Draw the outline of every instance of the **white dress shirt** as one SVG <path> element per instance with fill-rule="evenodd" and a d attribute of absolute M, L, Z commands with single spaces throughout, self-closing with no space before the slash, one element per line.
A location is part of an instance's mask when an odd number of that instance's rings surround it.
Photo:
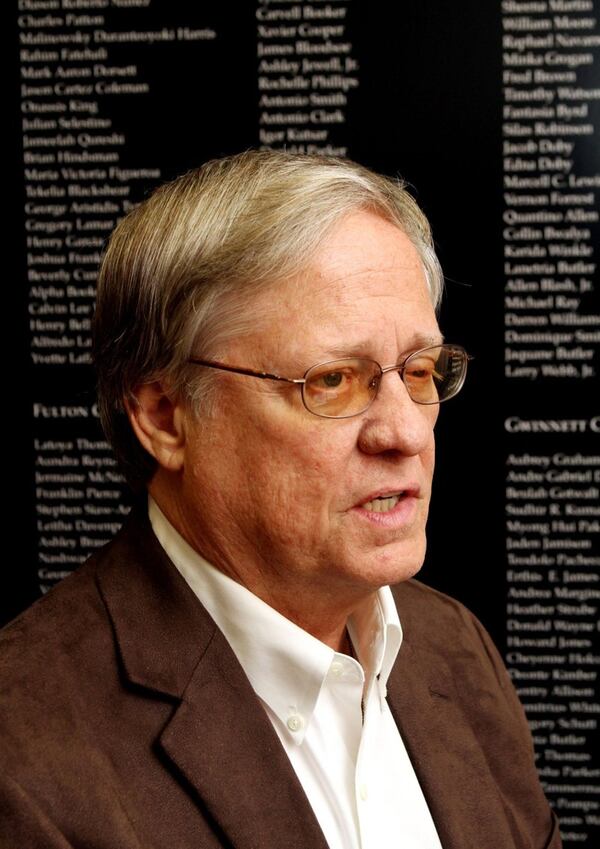
<path fill-rule="evenodd" d="M 386 683 L 402 641 L 402 631 L 390 588 L 379 590 L 348 622 L 348 631 L 359 661 L 337 652 L 294 624 L 239 584 L 209 564 L 185 542 L 150 497 L 149 514 L 153 530 L 164 550 L 224 634 L 261 702 L 289 758 L 331 849 L 383 849 L 394 846 L 404 849 L 442 849 L 435 827 L 405 748 L 386 701 Z"/>

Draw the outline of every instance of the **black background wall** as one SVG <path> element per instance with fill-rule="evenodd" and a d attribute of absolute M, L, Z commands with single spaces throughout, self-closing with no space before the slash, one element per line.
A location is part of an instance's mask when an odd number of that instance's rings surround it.
<path fill-rule="evenodd" d="M 88 350 L 95 272 L 105 238 L 121 215 L 158 183 L 215 156 L 257 146 L 338 153 L 407 180 L 430 218 L 448 283 L 440 322 L 448 339 L 464 344 L 475 357 L 466 389 L 439 417 L 436 482 L 423 580 L 465 601 L 486 624 L 505 656 L 531 722 L 542 780 L 562 821 L 565 846 L 598 846 L 600 815 L 598 602 L 600 598 L 600 456 L 598 242 L 600 39 L 598 0 L 511 0 L 447 4 L 438 0 L 293 2 L 187 3 L 176 0 L 23 0 L 6 13 L 13 37 L 12 161 L 8 167 L 7 293 L 6 413 L 9 534 L 16 517 L 18 546 L 2 567 L 3 621 L 14 616 L 112 535 L 127 510 L 128 498 L 98 427 Z"/>

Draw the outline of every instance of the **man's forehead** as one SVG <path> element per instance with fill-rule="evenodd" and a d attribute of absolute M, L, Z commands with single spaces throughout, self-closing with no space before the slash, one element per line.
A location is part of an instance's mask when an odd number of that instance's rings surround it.
<path fill-rule="evenodd" d="M 265 369 L 285 366 L 303 372 L 316 363 L 351 356 L 362 356 L 380 361 L 384 365 L 392 364 L 413 351 L 442 343 L 443 337 L 436 320 L 435 313 L 426 291 L 416 289 L 408 298 L 388 281 L 382 286 L 380 294 L 365 293 L 362 287 L 343 280 L 342 284 L 347 296 L 334 297 L 329 287 L 319 288 L 313 297 L 307 297 L 300 287 L 295 289 L 295 296 L 291 300 L 274 298 L 267 311 L 260 311 L 254 333 L 244 341 L 240 356 L 263 354 Z"/>
<path fill-rule="evenodd" d="M 366 300 L 387 300 L 398 304 L 402 301 L 431 302 L 425 271 L 416 250 L 413 255 L 390 257 L 384 254 L 375 258 L 359 258 L 354 262 L 354 258 L 339 252 L 337 257 L 318 255 L 296 276 L 273 285 L 273 293 L 279 299 L 293 303 L 301 296 L 307 306 L 322 307 L 326 308 L 334 304 L 351 309 Z"/>
<path fill-rule="evenodd" d="M 340 356 L 359 355 L 387 358 L 442 342 L 420 256 L 406 235 L 396 227 L 371 214 L 361 213 L 342 221 L 328 236 L 303 270 L 290 277 L 281 279 L 263 290 L 250 307 L 256 318 L 255 331 L 252 335 L 258 351 L 271 354 L 276 347 L 283 357 L 304 364 L 313 356 L 322 361 Z"/>
<path fill-rule="evenodd" d="M 334 305 L 349 312 L 370 308 L 397 312 L 403 306 L 426 304 L 431 302 L 424 272 L 419 263 L 413 266 L 378 268 L 368 267 L 349 271 L 334 277 L 328 275 L 312 276 L 308 275 L 304 283 L 304 291 L 314 299 L 314 303 L 325 308 Z"/>
<path fill-rule="evenodd" d="M 372 263 L 385 266 L 412 264 L 419 261 L 418 251 L 409 237 L 400 227 L 376 214 L 365 211 L 359 211 L 342 218 L 331 230 L 322 242 L 316 254 L 322 262 L 334 266 L 338 262 L 343 262 L 350 258 L 352 262 L 367 266 Z"/>

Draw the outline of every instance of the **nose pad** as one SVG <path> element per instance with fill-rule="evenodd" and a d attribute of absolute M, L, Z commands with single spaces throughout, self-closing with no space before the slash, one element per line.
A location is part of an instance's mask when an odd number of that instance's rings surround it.
<path fill-rule="evenodd" d="M 412 400 L 402 378 L 400 369 L 395 369 L 378 376 L 378 392 L 369 409 L 366 411 L 358 441 L 359 446 L 362 451 L 369 454 L 392 452 L 413 456 L 433 446 L 433 431 L 439 408 L 438 405 L 419 405 Z"/>

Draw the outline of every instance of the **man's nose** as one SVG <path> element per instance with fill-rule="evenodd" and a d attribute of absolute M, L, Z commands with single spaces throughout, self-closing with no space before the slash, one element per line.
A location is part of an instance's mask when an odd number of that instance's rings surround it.
<path fill-rule="evenodd" d="M 410 397 L 407 389 L 398 371 L 389 371 L 382 376 L 377 396 L 364 415 L 364 421 L 358 439 L 360 449 L 369 454 L 374 454 L 394 451 L 409 456 L 417 455 L 433 444 L 433 430 L 440 406 L 416 404 Z"/>

